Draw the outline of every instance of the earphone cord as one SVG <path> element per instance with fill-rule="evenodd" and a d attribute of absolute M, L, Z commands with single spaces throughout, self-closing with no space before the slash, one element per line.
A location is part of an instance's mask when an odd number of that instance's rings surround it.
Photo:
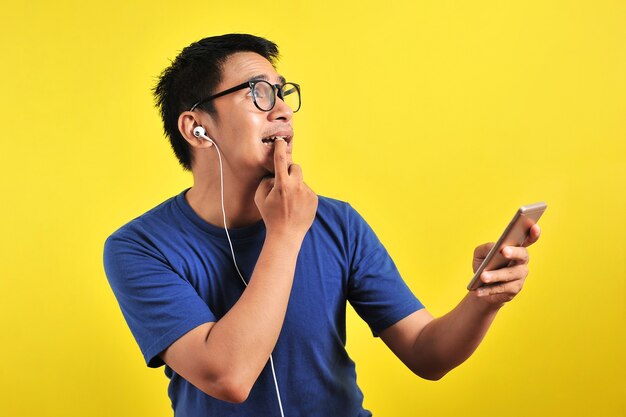
<path fill-rule="evenodd" d="M 248 285 L 238 267 L 232 242 L 228 231 L 224 205 L 224 188 L 223 173 L 221 153 L 217 145 L 213 142 L 214 146 L 217 151 L 219 160 L 220 174 L 221 200 L 221 205 L 224 227 L 229 244 L 233 261 L 235 268 L 245 287 L 249 286 Z M 269 359 L 276 392 L 281 417 L 285 417 L 284 414 L 280 393 L 275 371 L 272 354 L 270 354 Z"/>

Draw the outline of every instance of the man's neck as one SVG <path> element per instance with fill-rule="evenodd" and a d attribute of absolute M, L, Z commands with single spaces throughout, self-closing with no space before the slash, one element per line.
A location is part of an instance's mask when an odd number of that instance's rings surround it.
<path fill-rule="evenodd" d="M 254 200 L 255 193 L 259 184 L 252 180 L 244 181 L 234 175 L 224 172 L 224 206 L 228 228 L 234 228 L 252 225 L 262 219 Z M 194 174 L 194 185 L 186 194 L 186 198 L 192 209 L 203 219 L 209 223 L 218 227 L 224 227 L 221 200 L 221 194 L 219 177 L 208 178 L 204 176 Z"/>

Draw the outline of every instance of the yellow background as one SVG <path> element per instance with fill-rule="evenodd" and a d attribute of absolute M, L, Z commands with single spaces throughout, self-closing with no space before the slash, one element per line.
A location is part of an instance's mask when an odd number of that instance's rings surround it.
<path fill-rule="evenodd" d="M 471 275 L 470 262 L 474 245 L 497 238 L 518 205 L 544 200 L 550 205 L 542 221 L 543 237 L 532 249 L 531 274 L 521 295 L 504 308 L 476 355 L 439 382 L 426 382 L 410 374 L 351 311 L 347 346 L 355 362 L 366 405 L 378 416 L 626 416 L 626 317 L 625 198 L 626 159 L 626 3 L 622 1 L 537 1 L 507 2 L 393 1 L 157 2 L 3 2 L 0 20 L 1 207 L 0 286 L 0 416 L 170 416 L 163 371 L 146 368 L 105 279 L 101 259 L 103 240 L 118 227 L 190 185 L 192 179 L 179 168 L 163 135 L 150 92 L 157 76 L 185 45 L 202 37 L 230 32 L 250 32 L 278 42 L 283 57 L 278 70 L 303 86 L 303 109 L 296 117 L 296 159 L 303 167 L 306 181 L 320 194 L 347 200 L 363 214 L 387 246 L 407 282 L 434 315 L 442 315 L 461 299 Z"/>

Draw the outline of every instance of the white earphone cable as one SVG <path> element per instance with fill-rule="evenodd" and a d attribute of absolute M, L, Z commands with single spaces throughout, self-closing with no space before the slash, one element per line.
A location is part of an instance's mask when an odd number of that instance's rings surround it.
<path fill-rule="evenodd" d="M 236 270 L 244 285 L 247 287 L 248 285 L 238 267 L 232 242 L 228 231 L 224 205 L 224 183 L 221 153 L 216 143 L 211 140 L 218 154 L 220 171 L 221 202 L 224 227 L 229 244 L 234 265 Z M 279 388 L 275 371 L 272 354 L 271 353 L 269 359 L 276 392 L 281 417 L 285 417 L 284 414 Z"/>

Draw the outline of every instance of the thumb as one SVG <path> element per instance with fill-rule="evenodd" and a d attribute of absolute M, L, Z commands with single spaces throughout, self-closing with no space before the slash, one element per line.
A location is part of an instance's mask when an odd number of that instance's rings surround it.
<path fill-rule="evenodd" d="M 264 177 L 261 181 L 255 193 L 255 203 L 258 207 L 260 202 L 263 202 L 274 186 L 275 179 L 272 177 Z"/>
<path fill-rule="evenodd" d="M 474 253 L 474 259 L 484 259 L 495 244 L 494 242 L 490 242 L 490 243 L 483 244 L 475 248 Z"/>

